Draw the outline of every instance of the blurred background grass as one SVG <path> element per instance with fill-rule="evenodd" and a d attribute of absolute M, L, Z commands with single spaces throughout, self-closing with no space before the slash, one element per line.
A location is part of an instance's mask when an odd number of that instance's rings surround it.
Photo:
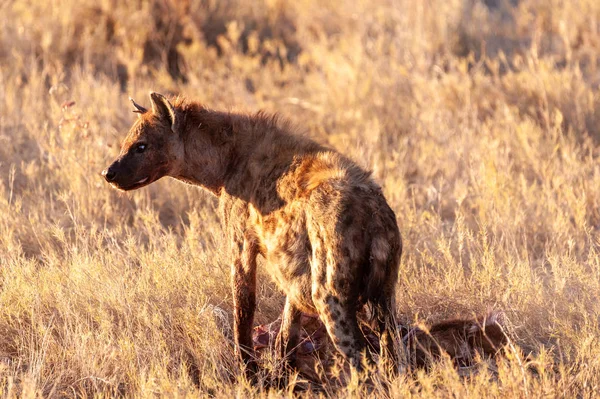
<path fill-rule="evenodd" d="M 114 158 L 133 118 L 127 96 L 147 106 L 149 90 L 191 97 L 219 110 L 279 112 L 317 140 L 334 146 L 374 172 L 397 216 L 405 244 L 398 290 L 398 312 L 403 323 L 434 322 L 450 317 L 467 317 L 493 309 L 503 309 L 515 346 L 493 375 L 486 367 L 469 378 L 459 377 L 449 362 L 442 362 L 429 373 L 403 375 L 375 394 L 392 397 L 595 397 L 600 385 L 600 266 L 599 253 L 600 147 L 600 3 L 594 0 L 396 0 L 300 1 L 256 0 L 53 1 L 9 0 L 0 4 L 0 383 L 5 396 L 267 396 L 265 392 L 244 383 L 231 359 L 229 269 L 213 198 L 198 189 L 166 179 L 131 194 L 118 193 L 102 181 L 99 172 Z M 275 320 L 284 302 L 268 277 L 261 274 L 257 323 Z M 327 396 L 365 395 L 364 386 L 323 392 Z M 288 395 L 287 389 L 271 395 Z"/>

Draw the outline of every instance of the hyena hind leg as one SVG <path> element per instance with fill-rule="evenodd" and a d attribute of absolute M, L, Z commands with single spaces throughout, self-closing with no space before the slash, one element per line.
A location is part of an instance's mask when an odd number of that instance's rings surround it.
<path fill-rule="evenodd" d="M 367 361 L 371 364 L 373 364 L 368 352 L 365 352 L 366 345 L 366 341 L 359 327 L 357 317 L 356 307 L 340 298 L 329 293 L 324 289 L 318 289 L 313 294 L 313 301 L 318 311 L 320 317 L 335 347 L 345 360 L 349 362 L 353 373 L 363 371 L 363 353 L 367 353 Z"/>

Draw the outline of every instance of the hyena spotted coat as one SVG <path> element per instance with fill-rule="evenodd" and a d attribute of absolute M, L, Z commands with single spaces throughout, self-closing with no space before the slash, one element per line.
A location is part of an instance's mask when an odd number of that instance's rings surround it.
<path fill-rule="evenodd" d="M 264 257 L 268 272 L 287 297 L 278 347 L 293 365 L 293 350 L 298 342 L 301 312 L 319 314 L 334 345 L 356 372 L 363 367 L 363 353 L 367 353 L 367 362 L 372 361 L 357 322 L 357 313 L 365 304 L 369 305 L 383 340 L 382 353 L 396 365 L 394 306 L 395 288 L 401 254 L 401 239 L 395 215 L 369 173 L 341 154 L 294 133 L 289 126 L 266 114 L 244 115 L 210 110 L 197 103 L 176 98 L 170 101 L 158 93 L 151 93 L 152 111 L 133 102 L 139 117 L 127 135 L 118 158 L 103 173 L 106 180 L 121 190 L 137 189 L 166 176 L 205 188 L 219 198 L 222 221 L 232 248 L 232 280 L 234 304 L 234 333 L 237 353 L 251 371 L 254 367 L 251 334 L 256 301 L 256 271 L 258 254 Z"/>

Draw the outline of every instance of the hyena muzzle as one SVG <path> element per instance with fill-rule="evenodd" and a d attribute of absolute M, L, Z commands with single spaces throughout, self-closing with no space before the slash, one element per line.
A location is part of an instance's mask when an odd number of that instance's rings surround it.
<path fill-rule="evenodd" d="M 358 324 L 357 313 L 368 304 L 372 320 L 381 336 L 381 358 L 392 360 L 384 363 L 396 372 L 398 363 L 397 330 L 395 319 L 395 289 L 402 248 L 400 235 L 395 215 L 369 173 L 339 153 L 293 132 L 289 125 L 265 114 L 247 115 L 214 111 L 199 104 L 177 98 L 170 101 L 158 93 L 151 93 L 152 110 L 148 110 L 132 101 L 139 116 L 125 139 L 119 157 L 102 173 L 106 180 L 120 190 L 137 189 L 166 176 L 205 188 L 219 198 L 222 222 L 231 248 L 232 279 L 234 306 L 234 333 L 237 353 L 251 371 L 254 367 L 251 335 L 256 299 L 256 270 L 258 254 L 262 257 L 268 272 L 286 296 L 281 332 L 277 341 L 279 349 L 290 363 L 294 363 L 294 349 L 298 343 L 301 312 L 316 314 L 321 318 L 334 345 L 355 371 L 361 371 L 365 363 L 372 363 L 372 357 Z"/>

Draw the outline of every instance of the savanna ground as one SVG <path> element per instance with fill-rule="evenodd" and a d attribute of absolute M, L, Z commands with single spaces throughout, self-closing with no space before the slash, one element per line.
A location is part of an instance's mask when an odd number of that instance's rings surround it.
<path fill-rule="evenodd" d="M 201 190 L 167 179 L 127 195 L 110 188 L 98 173 L 117 155 L 120 141 L 135 118 L 127 99 L 129 94 L 148 107 L 149 90 L 192 97 L 218 109 L 279 112 L 315 138 L 337 148 L 374 172 L 397 216 L 405 245 L 397 291 L 400 320 L 412 324 L 481 314 L 490 309 L 502 309 L 514 344 L 504 360 L 467 378 L 459 376 L 448 361 L 437 363 L 431 371 L 388 381 L 389 389 L 371 388 L 371 393 L 393 397 L 596 397 L 600 386 L 600 2 L 593 0 L 381 0 L 315 1 L 241 0 L 59 1 L 3 0 L 0 4 L 0 379 L 3 395 L 42 396 L 288 396 L 293 388 L 269 392 L 248 386 L 235 365 L 227 333 L 231 310 L 228 259 L 224 252 L 215 199 Z M 276 319 L 284 301 L 266 275 L 259 273 L 257 324 Z M 364 385 L 335 390 L 325 386 L 320 395 L 345 397 L 366 395 Z"/>

